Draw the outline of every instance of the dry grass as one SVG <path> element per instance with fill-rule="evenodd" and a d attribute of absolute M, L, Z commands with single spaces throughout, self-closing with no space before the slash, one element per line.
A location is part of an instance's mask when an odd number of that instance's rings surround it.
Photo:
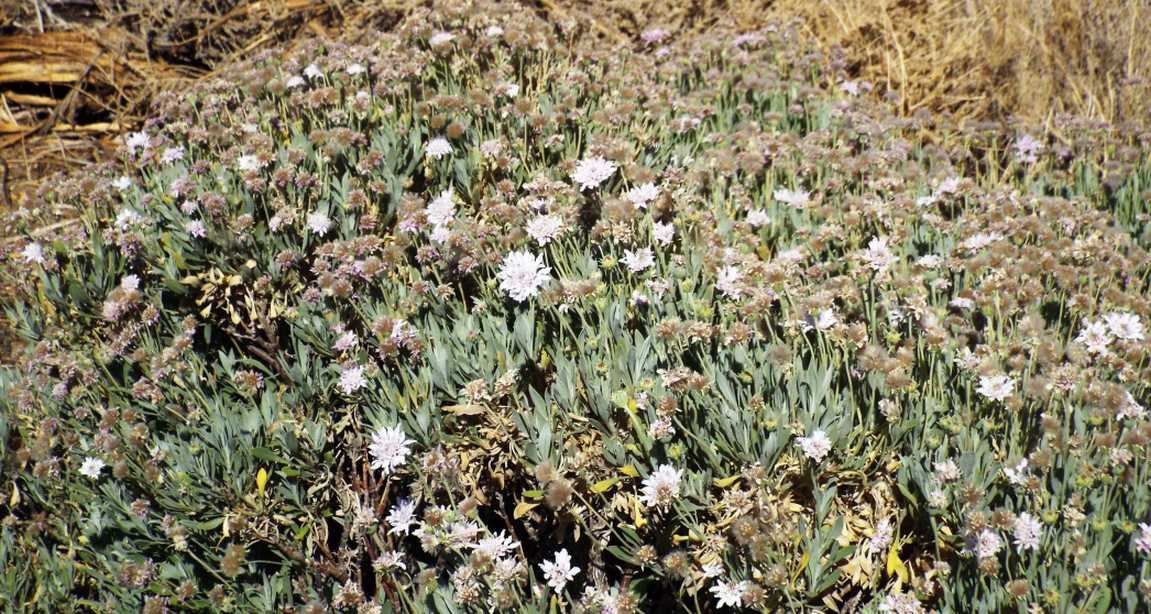
<path fill-rule="evenodd" d="M 924 109 L 972 119 L 996 119 L 1013 116 L 1034 122 L 1048 122 L 1061 112 L 1116 122 L 1146 123 L 1151 116 L 1151 36 L 1146 35 L 1151 18 L 1151 2 L 1131 0 L 776 0 L 771 11 L 778 15 L 803 17 L 807 32 L 827 49 L 843 47 L 852 74 L 871 81 L 898 101 L 905 113 Z"/>

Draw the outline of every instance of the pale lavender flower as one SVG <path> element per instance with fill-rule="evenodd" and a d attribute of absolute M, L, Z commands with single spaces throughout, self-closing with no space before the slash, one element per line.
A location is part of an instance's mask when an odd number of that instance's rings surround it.
<path fill-rule="evenodd" d="M 43 247 L 39 243 L 31 242 L 26 245 L 21 252 L 21 256 L 24 260 L 26 262 L 30 263 L 43 264 L 45 260 Z"/>
<path fill-rule="evenodd" d="M 355 365 L 341 369 L 338 385 L 342 392 L 347 395 L 350 395 L 362 388 L 367 384 L 364 366 Z"/>
<path fill-rule="evenodd" d="M 245 154 L 238 157 L 236 163 L 236 167 L 242 172 L 253 172 L 258 170 L 262 167 L 262 163 L 257 156 L 249 154 Z"/>
<path fill-rule="evenodd" d="M 747 588 L 746 581 L 732 582 L 717 581 L 708 591 L 717 599 L 717 607 L 722 608 L 726 607 L 737 608 L 742 608 L 742 604 L 743 596 Z"/>
<path fill-rule="evenodd" d="M 744 291 L 742 287 L 743 273 L 737 266 L 724 266 L 717 273 L 717 280 L 715 284 L 715 288 L 728 298 L 737 300 L 742 297 Z"/>
<path fill-rule="evenodd" d="M 1151 524 L 1141 523 L 1139 525 L 1139 535 L 1135 538 L 1134 543 L 1136 550 L 1141 554 L 1146 555 L 1151 554 Z"/>
<path fill-rule="evenodd" d="M 454 150 L 449 141 L 442 137 L 436 137 L 428 141 L 425 147 L 425 152 L 427 156 L 437 160 L 441 159 L 445 156 L 452 154 Z"/>
<path fill-rule="evenodd" d="M 888 239 L 885 237 L 873 237 L 868 246 L 862 255 L 863 259 L 872 270 L 879 274 L 883 273 L 895 263 L 898 259 L 891 251 L 888 245 Z"/>
<path fill-rule="evenodd" d="M 505 256 L 500 270 L 497 274 L 501 290 L 507 292 L 509 296 L 518 302 L 523 302 L 537 295 L 542 287 L 551 280 L 550 267 L 545 266 L 542 257 L 526 251 L 514 251 Z"/>
<path fill-rule="evenodd" d="M 317 211 L 308 215 L 306 219 L 306 225 L 311 231 L 317 235 L 322 236 L 328 233 L 332 226 L 332 222 L 328 216 L 322 212 Z"/>
<path fill-rule="evenodd" d="M 440 226 L 448 224 L 454 219 L 456 208 L 453 198 L 453 188 L 448 188 L 440 193 L 437 197 L 430 202 L 425 209 L 425 214 L 428 222 L 436 226 Z"/>
<path fill-rule="evenodd" d="M 665 246 L 670 244 L 674 238 L 675 228 L 674 224 L 670 222 L 666 223 L 652 222 L 652 238 L 658 243 Z"/>
<path fill-rule="evenodd" d="M 545 561 L 539 565 L 548 585 L 557 592 L 562 592 L 565 586 L 574 579 L 581 569 L 577 566 L 572 566 L 570 556 L 565 548 L 556 553 L 554 561 Z"/>
<path fill-rule="evenodd" d="M 616 164 L 600 156 L 595 156 L 581 160 L 571 174 L 572 179 L 583 190 L 595 189 L 615 173 L 618 168 Z"/>
<path fill-rule="evenodd" d="M 806 191 L 798 190 L 792 190 L 784 188 L 780 188 L 773 192 L 773 198 L 794 208 L 799 209 L 805 208 L 811 204 L 810 193 Z"/>
<path fill-rule="evenodd" d="M 1104 355 L 1108 353 L 1108 347 L 1112 340 L 1111 333 L 1104 321 L 1096 321 L 1085 324 L 1075 341 L 1085 346 L 1089 353 Z"/>
<path fill-rule="evenodd" d="M 766 210 L 761 208 L 749 210 L 746 219 L 747 223 L 755 229 L 770 223 L 770 218 Z"/>
<path fill-rule="evenodd" d="M 993 376 L 982 376 L 976 391 L 983 396 L 993 401 L 1001 402 L 1010 397 L 1014 393 L 1015 381 L 1011 377 L 1004 375 L 997 375 Z"/>
<path fill-rule="evenodd" d="M 106 465 L 103 461 L 97 458 L 87 457 L 83 462 L 78 470 L 80 474 L 93 480 L 99 479 L 102 470 Z"/>
<path fill-rule="evenodd" d="M 989 529 L 983 529 L 974 537 L 971 549 L 979 559 L 989 558 L 995 556 L 1003 546 L 1003 541 L 996 531 Z"/>
<path fill-rule="evenodd" d="M 1030 514 L 1025 512 L 1019 515 L 1016 519 L 1013 535 L 1016 546 L 1019 550 L 1034 550 L 1038 549 L 1042 531 L 1042 526 L 1041 522 Z"/>
<path fill-rule="evenodd" d="M 191 220 L 186 222 L 184 227 L 186 232 L 187 232 L 192 236 L 198 238 L 204 238 L 207 234 L 207 230 L 205 224 L 200 220 Z"/>
<path fill-rule="evenodd" d="M 625 250 L 624 255 L 621 260 L 632 273 L 639 273 L 648 268 L 654 265 L 654 257 L 651 248 L 643 248 L 635 251 L 629 250 Z"/>
<path fill-rule="evenodd" d="M 820 463 L 827 455 L 831 449 L 831 441 L 823 430 L 816 430 L 810 436 L 797 438 L 797 442 L 806 456 L 815 462 Z"/>
<path fill-rule="evenodd" d="M 624 198 L 635 206 L 640 209 L 646 209 L 649 203 L 657 198 L 660 193 L 660 189 L 653 183 L 649 182 L 633 188 L 626 193 Z"/>
<path fill-rule="evenodd" d="M 429 45 L 433 47 L 438 47 L 444 45 L 453 41 L 456 37 L 455 35 L 449 32 L 441 31 L 437 31 L 430 36 L 428 40 Z"/>
<path fill-rule="evenodd" d="M 564 229 L 564 222 L 562 216 L 555 214 L 537 215 L 524 226 L 527 234 L 541 246 L 545 245 L 558 238 L 562 233 Z"/>
<path fill-rule="evenodd" d="M 640 500 L 648 507 L 654 507 L 665 508 L 669 505 L 679 496 L 681 479 L 683 474 L 683 470 L 678 470 L 669 464 L 663 464 L 656 468 L 643 482 Z"/>
<path fill-rule="evenodd" d="M 417 522 L 415 518 L 416 503 L 408 499 L 401 499 L 389 512 L 386 518 L 386 521 L 390 528 L 388 532 L 389 535 L 406 535 L 410 533 L 412 527 Z"/>
<path fill-rule="evenodd" d="M 410 452 L 409 447 L 416 442 L 408 439 L 399 425 L 392 427 L 382 427 L 373 434 L 369 450 L 371 461 L 370 465 L 371 469 L 380 469 L 386 475 L 403 464 Z"/>
<path fill-rule="evenodd" d="M 1118 339 L 1126 341 L 1142 341 L 1144 338 L 1144 329 L 1139 316 L 1129 312 L 1114 312 L 1104 315 L 1103 319 L 1109 331 Z"/>

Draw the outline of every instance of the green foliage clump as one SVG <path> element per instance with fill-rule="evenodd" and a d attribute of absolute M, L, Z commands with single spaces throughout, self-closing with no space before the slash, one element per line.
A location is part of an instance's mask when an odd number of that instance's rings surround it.
<path fill-rule="evenodd" d="M 28 344 L 18 367 L 0 375 L 5 520 L 0 533 L 0 604 L 36 611 L 616 612 L 753 610 L 1138 611 L 1151 593 L 1148 470 L 1148 275 L 1145 150 L 1127 136 L 1080 124 L 1058 138 L 892 117 L 780 27 L 671 40 L 654 31 L 626 47 L 599 49 L 579 23 L 556 26 L 485 4 L 421 12 L 367 46 L 314 45 L 284 58 L 267 57 L 162 103 L 145 129 L 127 137 L 117 166 L 61 182 L 46 199 L 84 210 L 77 222 L 33 231 L 9 254 L 5 275 L 21 292 L 5 311 Z"/>

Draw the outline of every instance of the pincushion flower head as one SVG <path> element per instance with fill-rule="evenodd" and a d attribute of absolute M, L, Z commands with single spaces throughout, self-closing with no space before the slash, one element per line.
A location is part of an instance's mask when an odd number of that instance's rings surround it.
<path fill-rule="evenodd" d="M 564 229 L 564 225 L 563 218 L 556 214 L 547 214 L 545 215 L 539 215 L 527 223 L 525 227 L 526 233 L 534 239 L 538 245 L 543 246 L 558 238 Z"/>
<path fill-rule="evenodd" d="M 428 222 L 436 226 L 441 226 L 450 223 L 454 218 L 456 207 L 453 200 L 453 191 L 451 187 L 442 192 L 436 198 L 431 201 L 425 209 L 425 214 Z"/>
<path fill-rule="evenodd" d="M 572 566 L 570 554 L 565 548 L 556 553 L 554 561 L 545 561 L 539 565 L 548 585 L 557 592 L 562 592 L 567 583 L 573 580 L 580 570 L 579 566 Z"/>
<path fill-rule="evenodd" d="M 90 457 L 85 459 L 78 470 L 80 474 L 93 480 L 98 479 L 102 470 L 106 465 L 103 461 L 97 458 Z"/>
<path fill-rule="evenodd" d="M 728 298 L 735 299 L 741 298 L 743 291 L 742 285 L 743 273 L 737 266 L 725 266 L 718 271 L 715 286 L 722 294 Z"/>
<path fill-rule="evenodd" d="M 500 289 L 504 291 L 512 298 L 518 302 L 523 302 L 538 295 L 540 289 L 551 280 L 550 267 L 546 266 L 541 256 L 532 254 L 526 251 L 513 251 L 505 256 L 501 268 L 497 274 L 500 284 Z"/>
<path fill-rule="evenodd" d="M 616 164 L 600 156 L 596 156 L 581 160 L 571 174 L 572 180 L 579 185 L 581 190 L 590 190 L 598 188 L 601 184 L 614 174 L 618 168 Z"/>
<path fill-rule="evenodd" d="M 805 455 L 816 463 L 820 463 L 827 455 L 831 448 L 831 441 L 823 430 L 816 430 L 809 436 L 797 438 L 797 442 Z"/>
<path fill-rule="evenodd" d="M 307 227 L 314 233 L 321 236 L 325 235 L 331 228 L 332 223 L 329 217 L 322 212 L 318 211 L 308 214 L 306 221 Z"/>
<path fill-rule="evenodd" d="M 666 508 L 680 495 L 680 487 L 683 471 L 677 469 L 669 464 L 662 464 L 643 481 L 641 501 L 648 507 Z"/>
<path fill-rule="evenodd" d="M 722 608 L 728 607 L 733 608 L 741 608 L 743 604 L 743 596 L 747 587 L 746 581 L 732 582 L 717 581 L 709 590 L 717 601 L 717 607 Z"/>
<path fill-rule="evenodd" d="M 773 191 L 773 198 L 778 201 L 797 209 L 802 209 L 808 206 L 811 202 L 809 192 L 800 190 L 793 190 L 783 188 Z"/>
<path fill-rule="evenodd" d="M 1127 312 L 1113 312 L 1104 315 L 1103 319 L 1109 331 L 1117 338 L 1124 341 L 1140 341 L 1144 339 L 1144 331 L 1143 326 L 1138 315 Z"/>
<path fill-rule="evenodd" d="M 25 262 L 30 263 L 43 264 L 44 260 L 44 252 L 43 248 L 39 243 L 31 242 L 26 245 L 21 252 L 21 256 Z"/>
<path fill-rule="evenodd" d="M 636 207 L 640 209 L 646 209 L 647 205 L 658 197 L 660 193 L 660 189 L 651 181 L 631 189 L 625 194 L 624 198 Z"/>
<path fill-rule="evenodd" d="M 643 248 L 635 251 L 625 250 L 624 255 L 621 259 L 631 273 L 638 273 L 654 265 L 654 257 L 651 248 Z"/>
<path fill-rule="evenodd" d="M 427 142 L 425 146 L 425 152 L 427 156 L 437 160 L 441 159 L 445 156 L 450 155 L 454 151 L 450 143 L 446 138 L 440 137 L 436 137 Z"/>
<path fill-rule="evenodd" d="M 350 395 L 357 391 L 366 385 L 365 368 L 359 365 L 353 365 L 342 369 L 339 377 L 338 386 L 344 394 Z"/>
<path fill-rule="evenodd" d="M 993 401 L 1002 401 L 1010 397 L 1014 391 L 1015 382 L 1013 378 L 1005 375 L 997 375 L 993 376 L 981 376 L 977 392 L 983 396 Z"/>
<path fill-rule="evenodd" d="M 670 222 L 666 223 L 652 222 L 652 238 L 658 243 L 665 246 L 670 244 L 674 238 L 675 228 L 674 224 Z"/>
<path fill-rule="evenodd" d="M 404 463 L 410 451 L 409 447 L 416 442 L 408 439 L 399 425 L 391 427 L 382 427 L 373 434 L 369 450 L 371 458 L 370 468 L 374 470 L 381 469 L 386 476 Z"/>

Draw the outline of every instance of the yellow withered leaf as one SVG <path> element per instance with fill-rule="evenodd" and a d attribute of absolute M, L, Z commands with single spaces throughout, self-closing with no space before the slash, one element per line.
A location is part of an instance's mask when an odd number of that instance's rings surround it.
<path fill-rule="evenodd" d="M 906 565 L 899 557 L 898 552 L 901 542 L 897 540 L 892 546 L 888 554 L 886 564 L 886 571 L 889 576 L 894 575 L 898 575 L 900 584 L 906 584 L 909 580 L 909 573 Z"/>
<path fill-rule="evenodd" d="M 533 509 L 539 505 L 539 503 L 531 503 L 524 501 L 520 501 L 513 510 L 513 518 L 518 519 L 524 516 Z"/>
<path fill-rule="evenodd" d="M 714 485 L 719 488 L 727 488 L 731 486 L 737 482 L 742 476 L 737 474 L 726 478 L 713 480 Z"/>
<path fill-rule="evenodd" d="M 620 472 L 627 476 L 634 478 L 639 476 L 639 473 L 634 466 L 629 464 L 621 468 Z"/>
<path fill-rule="evenodd" d="M 618 478 L 607 478 L 609 479 L 602 480 L 594 484 L 590 488 L 593 493 L 602 493 L 607 491 L 621 480 Z"/>

